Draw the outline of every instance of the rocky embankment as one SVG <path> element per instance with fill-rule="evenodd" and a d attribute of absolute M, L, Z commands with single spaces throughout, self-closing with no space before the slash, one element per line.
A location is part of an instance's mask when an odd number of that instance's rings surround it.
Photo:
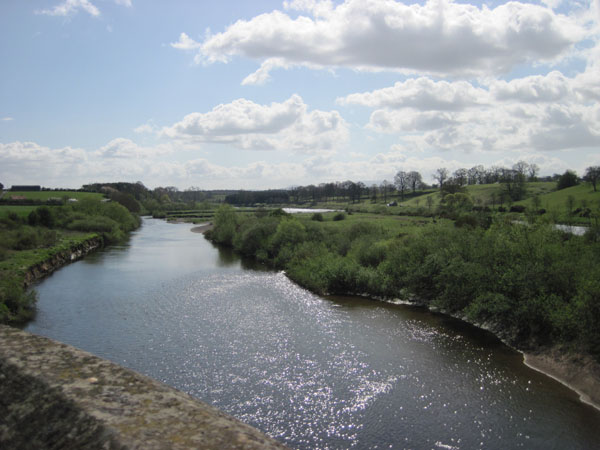
<path fill-rule="evenodd" d="M 69 346 L 6 326 L 0 326 L 0 436 L 0 448 L 46 449 L 55 448 L 121 449 L 275 449 L 285 447 L 257 430 L 188 395 L 120 366 Z"/>
<path fill-rule="evenodd" d="M 59 252 L 47 259 L 28 268 L 24 278 L 24 282 L 25 286 L 29 286 L 34 282 L 50 274 L 56 270 L 70 263 L 80 259 L 103 246 L 103 240 L 101 236 L 97 236 L 75 245 L 70 248 Z"/>

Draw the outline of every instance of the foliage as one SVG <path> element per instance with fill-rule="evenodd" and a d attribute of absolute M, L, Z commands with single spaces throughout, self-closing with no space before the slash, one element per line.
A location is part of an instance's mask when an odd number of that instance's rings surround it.
<path fill-rule="evenodd" d="M 210 235 L 215 242 L 227 245 L 233 245 L 233 239 L 238 223 L 237 216 L 233 207 L 224 203 L 216 211 L 213 222 L 214 224 L 214 228 Z"/>
<path fill-rule="evenodd" d="M 345 221 L 312 221 L 309 217 L 273 217 L 235 216 L 235 212 L 228 210 L 225 219 L 216 224 L 215 233 L 220 234 L 220 225 L 233 232 L 233 245 L 238 251 L 285 270 L 291 279 L 318 293 L 341 294 L 363 294 L 378 297 L 396 297 L 416 299 L 423 304 L 465 317 L 475 322 L 483 322 L 521 348 L 561 344 L 589 353 L 600 360 L 600 243 L 591 237 L 585 238 L 568 235 L 543 224 L 524 225 L 501 221 L 482 226 L 482 215 L 471 213 L 460 214 L 455 227 L 448 227 L 445 222 L 424 224 L 401 233 L 399 218 L 376 216 L 351 216 Z"/>
<path fill-rule="evenodd" d="M 21 322 L 32 317 L 34 310 L 34 306 L 37 300 L 37 294 L 33 291 L 24 291 L 16 279 L 0 279 L 0 323 L 6 323 Z"/>
<path fill-rule="evenodd" d="M 117 242 L 125 238 L 126 234 L 139 226 L 139 217 L 129 212 L 127 208 L 116 202 L 103 202 L 98 195 L 84 196 L 77 202 L 71 202 L 58 206 L 41 206 L 30 210 L 26 217 L 10 211 L 0 219 L 0 322 L 17 322 L 26 320 L 31 316 L 35 300 L 35 291 L 24 291 L 24 279 L 27 269 L 46 260 L 58 252 L 68 249 L 72 244 L 99 234 L 103 237 L 105 243 Z M 73 234 L 74 231 L 89 233 L 79 238 Z"/>
<path fill-rule="evenodd" d="M 570 170 L 566 170 L 559 178 L 557 184 L 557 190 L 561 190 L 569 187 L 576 186 L 579 182 L 578 178 L 575 172 Z"/>

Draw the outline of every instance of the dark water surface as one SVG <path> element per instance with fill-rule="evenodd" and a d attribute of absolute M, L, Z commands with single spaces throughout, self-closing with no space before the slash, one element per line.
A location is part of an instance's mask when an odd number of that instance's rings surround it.
<path fill-rule="evenodd" d="M 591 449 L 600 447 L 600 412 L 580 402 L 576 395 L 560 384 L 522 365 L 522 357 L 487 334 L 458 322 L 411 307 L 381 303 L 358 298 L 321 298 L 289 282 L 284 274 L 245 264 L 230 252 L 217 249 L 186 225 L 147 219 L 126 246 L 111 247 L 56 272 L 37 286 L 40 297 L 37 317 L 26 330 L 62 341 L 133 369 L 200 398 L 295 448 L 532 449 Z"/>

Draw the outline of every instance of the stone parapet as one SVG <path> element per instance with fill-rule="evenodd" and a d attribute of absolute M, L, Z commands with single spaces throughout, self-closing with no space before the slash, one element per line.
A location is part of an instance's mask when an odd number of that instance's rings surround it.
<path fill-rule="evenodd" d="M 39 449 L 207 449 L 281 449 L 286 447 L 255 429 L 186 394 L 118 365 L 67 345 L 6 326 L 0 326 L 0 448 Z"/>

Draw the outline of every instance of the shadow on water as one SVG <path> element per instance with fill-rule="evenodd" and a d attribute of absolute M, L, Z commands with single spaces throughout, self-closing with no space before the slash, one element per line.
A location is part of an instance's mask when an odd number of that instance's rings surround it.
<path fill-rule="evenodd" d="M 259 271 L 266 272 L 273 271 L 273 269 L 250 258 L 241 256 L 235 252 L 232 248 L 216 244 L 211 242 L 212 247 L 217 250 L 218 254 L 216 261 L 217 266 L 225 268 L 232 267 L 240 267 L 245 270 Z"/>
<path fill-rule="evenodd" d="M 393 314 L 401 316 L 402 320 L 411 320 L 418 321 L 434 328 L 440 332 L 447 334 L 459 334 L 469 341 L 490 348 L 497 350 L 504 350 L 512 354 L 520 355 L 520 353 L 504 344 L 500 339 L 491 332 L 456 318 L 440 313 L 432 311 L 423 306 L 407 304 L 396 304 L 367 297 L 355 296 L 342 296 L 336 295 L 324 297 L 340 307 L 350 310 L 354 309 L 359 311 L 362 310 L 368 311 L 376 307 Z"/>

